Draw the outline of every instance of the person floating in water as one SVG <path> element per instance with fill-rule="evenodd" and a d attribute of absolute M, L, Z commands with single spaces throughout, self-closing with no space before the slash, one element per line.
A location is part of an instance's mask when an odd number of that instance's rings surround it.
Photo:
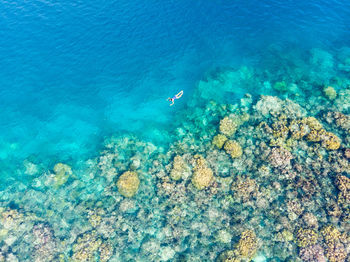
<path fill-rule="evenodd" d="M 171 106 L 174 104 L 175 99 L 179 99 L 183 94 L 183 91 L 180 91 L 180 92 L 171 98 L 170 97 L 166 100 L 170 101 L 171 101 L 170 107 Z"/>

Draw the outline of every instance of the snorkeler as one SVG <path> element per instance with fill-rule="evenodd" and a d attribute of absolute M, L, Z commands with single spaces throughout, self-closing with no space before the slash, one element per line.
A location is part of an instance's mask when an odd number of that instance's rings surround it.
<path fill-rule="evenodd" d="M 171 101 L 170 107 L 171 106 L 174 104 L 175 99 L 179 99 L 183 94 L 183 91 L 180 91 L 180 92 L 171 98 L 170 97 L 166 100 L 170 101 Z"/>

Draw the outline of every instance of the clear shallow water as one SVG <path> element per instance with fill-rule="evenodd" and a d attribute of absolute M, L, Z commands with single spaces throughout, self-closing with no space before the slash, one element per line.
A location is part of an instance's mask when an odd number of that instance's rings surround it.
<path fill-rule="evenodd" d="M 147 221 L 139 223 L 138 233 L 143 236 L 161 231 L 161 224 L 170 222 L 164 213 L 174 203 L 159 205 L 156 190 L 163 178 L 155 171 L 143 177 L 137 204 L 122 199 L 109 183 L 111 165 L 116 167 L 118 175 L 123 172 L 133 154 L 140 155 L 142 160 L 151 156 L 152 146 L 130 144 L 133 149 L 118 140 L 105 151 L 104 139 L 135 132 L 139 139 L 152 142 L 159 147 L 156 152 L 163 155 L 174 140 L 183 139 L 185 143 L 200 144 L 213 136 L 217 130 L 218 117 L 225 117 L 220 109 L 203 109 L 211 99 L 219 103 L 235 104 L 246 93 L 254 94 L 254 103 L 260 94 L 271 94 L 293 99 L 307 109 L 308 95 L 322 96 L 322 85 L 333 84 L 338 92 L 346 87 L 347 72 L 337 66 L 345 62 L 341 47 L 350 46 L 350 4 L 345 1 L 248 1 L 195 1 L 121 1 L 97 2 L 75 1 L 47 2 L 43 1 L 3 2 L 0 7 L 0 174 L 1 188 L 6 189 L 1 195 L 3 206 L 35 213 L 53 226 L 54 236 L 76 240 L 70 233 L 83 234 L 82 226 L 94 211 L 102 216 L 95 208 L 101 193 L 104 197 L 112 195 L 110 210 L 119 210 L 126 213 L 130 223 L 135 222 L 133 204 L 141 217 L 143 212 L 154 212 L 154 228 L 148 228 Z M 48 174 L 59 161 L 71 165 L 75 178 L 66 183 L 64 176 L 58 182 Z M 299 93 L 279 92 L 272 88 L 274 82 L 298 83 Z M 113 157 L 112 148 L 127 151 L 106 164 L 99 158 L 97 166 L 85 160 L 101 156 Z M 210 79 L 225 79 L 232 84 L 228 93 L 220 84 L 215 91 Z M 148 235 L 125 247 L 127 251 L 140 253 L 139 246 L 141 242 L 147 243 Z M 169 108 L 166 98 L 175 94 L 184 89 L 184 96 Z M 181 150 L 176 145 L 167 152 L 188 152 L 185 145 Z M 199 141 L 191 141 L 185 134 L 190 129 Z M 202 220 L 199 212 L 191 216 L 191 221 Z M 207 79 L 210 84 L 197 87 L 200 79 Z M 67 218 L 66 228 L 57 225 L 62 218 Z M 224 72 L 234 71 L 231 83 Z M 40 172 L 32 172 L 31 163 L 36 164 Z M 172 161 L 172 155 L 168 154 L 159 158 Z M 144 163 L 143 171 L 153 167 L 149 163 Z M 61 251 L 67 256 L 69 249 L 66 245 Z M 173 246 L 160 237 L 162 245 Z M 23 243 L 19 243 L 13 250 L 21 250 Z M 159 189 L 160 200 L 165 201 L 163 193 Z M 315 108 L 319 100 L 310 101 Z M 218 246 L 220 252 L 229 246 Z M 76 215 L 72 210 L 78 206 L 79 211 Z M 140 258 L 151 259 L 144 253 Z M 141 249 L 147 253 L 147 246 Z M 267 229 L 270 224 L 263 222 Z M 17 251 L 21 255 L 28 253 Z"/>

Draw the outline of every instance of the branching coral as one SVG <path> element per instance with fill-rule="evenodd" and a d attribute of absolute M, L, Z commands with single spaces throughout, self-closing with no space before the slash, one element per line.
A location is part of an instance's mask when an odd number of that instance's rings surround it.
<path fill-rule="evenodd" d="M 338 229 L 331 225 L 329 225 L 325 227 L 321 230 L 321 233 L 327 245 L 328 245 L 335 242 L 339 241 L 341 234 Z"/>
<path fill-rule="evenodd" d="M 272 149 L 268 159 L 270 163 L 273 167 L 285 167 L 289 165 L 290 164 L 290 160 L 293 158 L 292 154 L 287 150 L 283 148 L 279 147 L 276 147 Z"/>
<path fill-rule="evenodd" d="M 301 139 L 304 137 L 311 142 L 321 142 L 323 147 L 329 150 L 336 150 L 340 147 L 341 141 L 334 133 L 328 132 L 324 129 L 322 125 L 316 118 L 312 117 L 307 117 L 302 119 L 296 120 L 291 120 L 288 127 L 286 121 L 275 122 L 271 125 L 273 126 L 272 132 L 275 137 L 281 137 L 286 138 L 290 130 L 291 139 Z"/>
<path fill-rule="evenodd" d="M 340 191 L 338 195 L 338 204 L 341 204 L 345 206 L 350 205 L 350 178 L 347 177 L 343 175 L 338 175 L 336 179 L 335 183 Z"/>
<path fill-rule="evenodd" d="M 297 232 L 296 234 L 297 244 L 300 247 L 305 247 L 310 246 L 316 244 L 318 236 L 316 232 L 314 230 L 310 229 L 308 229 L 300 228 Z"/>
<path fill-rule="evenodd" d="M 293 120 L 290 122 L 289 129 L 291 133 L 291 137 L 294 139 L 301 139 L 305 136 L 310 132 L 310 128 L 309 127 L 304 119 L 300 119 L 302 120 Z"/>
<path fill-rule="evenodd" d="M 258 191 L 258 186 L 255 180 L 248 177 L 244 177 L 238 176 L 234 183 L 232 185 L 232 189 L 235 198 L 241 199 L 245 202 L 249 200 L 251 197 L 255 197 Z"/>
<path fill-rule="evenodd" d="M 278 122 L 274 122 L 272 126 L 273 129 L 272 129 L 274 137 L 281 137 L 286 138 L 288 136 L 289 130 L 288 125 L 287 127 L 287 122 L 282 120 L 283 121 Z"/>
<path fill-rule="evenodd" d="M 326 251 L 326 257 L 327 257 L 329 262 L 344 262 L 347 256 L 345 248 L 343 244 L 338 242 L 333 242 L 335 243 L 331 243 L 327 244 Z"/>
<path fill-rule="evenodd" d="M 325 257 L 323 248 L 319 245 L 318 244 L 314 245 L 303 248 L 300 249 L 299 255 L 302 260 L 308 262 L 326 262 L 326 257 Z"/>
<path fill-rule="evenodd" d="M 245 259 L 252 259 L 255 255 L 257 251 L 258 247 L 258 240 L 255 234 L 252 230 L 247 230 L 243 232 L 242 231 L 241 237 L 238 244 L 237 249 L 238 254 Z"/>
<path fill-rule="evenodd" d="M 254 257 L 255 256 L 258 249 L 258 239 L 255 234 L 254 231 L 250 230 L 245 230 L 247 231 L 242 232 L 240 239 L 234 250 L 230 250 L 225 252 L 219 257 L 219 261 L 226 262 L 232 262 L 251 261 Z"/>
<path fill-rule="evenodd" d="M 345 261 L 346 255 L 346 251 L 343 244 L 341 243 L 342 235 L 339 230 L 332 225 L 326 225 L 321 231 L 321 233 L 325 242 L 326 246 L 326 256 L 330 262 L 338 262 Z"/>
<path fill-rule="evenodd" d="M 336 150 L 340 147 L 341 141 L 336 135 L 330 132 L 325 132 L 322 137 L 322 144 L 326 149 L 331 150 Z"/>
<path fill-rule="evenodd" d="M 77 239 L 77 240 L 73 247 L 73 252 L 72 259 L 74 262 L 87 261 L 93 261 L 94 256 L 96 251 L 98 250 L 102 243 L 102 241 L 100 238 L 96 237 L 96 233 L 94 232 L 90 232 L 92 233 L 86 233 Z"/>
<path fill-rule="evenodd" d="M 1 225 L 6 229 L 11 229 L 15 228 L 22 222 L 24 218 L 23 214 L 19 212 L 15 209 L 6 209 L 1 213 L 0 224 Z"/>

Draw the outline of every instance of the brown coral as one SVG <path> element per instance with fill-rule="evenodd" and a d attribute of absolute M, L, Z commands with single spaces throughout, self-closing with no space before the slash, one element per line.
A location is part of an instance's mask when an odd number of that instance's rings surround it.
<path fill-rule="evenodd" d="M 258 186 L 255 180 L 248 177 L 242 177 L 240 175 L 232 185 L 232 190 L 234 194 L 234 197 L 237 198 L 241 199 L 245 202 L 249 200 L 251 198 L 256 196 L 258 190 Z"/>
<path fill-rule="evenodd" d="M 331 245 L 329 244 L 339 241 L 341 235 L 340 231 L 333 226 L 331 225 L 329 225 L 325 227 L 321 230 L 321 233 L 327 245 Z"/>
<path fill-rule="evenodd" d="M 140 181 L 136 172 L 126 171 L 120 176 L 117 182 L 117 184 L 118 190 L 120 194 L 126 197 L 131 197 L 135 195 L 139 187 Z"/>
<path fill-rule="evenodd" d="M 291 133 L 291 137 L 294 139 L 301 139 L 305 136 L 310 132 L 310 128 L 309 127 L 304 119 L 300 120 L 292 120 L 289 126 L 289 129 Z"/>
<path fill-rule="evenodd" d="M 241 237 L 238 244 L 237 249 L 239 255 L 245 259 L 252 259 L 255 255 L 257 251 L 258 247 L 258 240 L 255 234 L 252 230 L 247 230 L 243 232 L 242 231 Z"/>
<path fill-rule="evenodd" d="M 272 149 L 270 154 L 268 158 L 270 163 L 273 167 L 285 167 L 289 165 L 290 164 L 290 160 L 294 158 L 293 157 L 291 153 L 287 150 L 283 148 L 279 147 L 276 147 Z"/>
<path fill-rule="evenodd" d="M 317 242 L 318 235 L 317 234 L 314 230 L 310 229 L 308 229 L 300 228 L 297 232 L 296 236 L 297 240 L 297 243 L 299 247 L 305 247 L 313 245 Z"/>
<path fill-rule="evenodd" d="M 197 189 L 201 190 L 208 187 L 212 182 L 213 180 L 213 171 L 207 166 L 207 162 L 206 161 L 203 157 L 199 155 L 195 155 L 194 158 L 194 166 L 193 170 L 194 172 L 192 178 L 192 183 Z"/>
<path fill-rule="evenodd" d="M 230 118 L 226 116 L 227 117 L 223 118 L 220 122 L 220 126 L 219 129 L 221 133 L 225 135 L 230 137 L 231 136 L 236 132 L 238 126 L 237 123 Z"/>
<path fill-rule="evenodd" d="M 225 151 L 233 158 L 237 158 L 241 156 L 242 156 L 243 152 L 241 147 L 239 143 L 235 141 L 229 140 L 225 143 L 224 147 Z"/>
<path fill-rule="evenodd" d="M 322 144 L 326 149 L 331 150 L 336 150 L 340 147 L 341 141 L 336 135 L 330 132 L 327 132 L 323 134 Z"/>
<path fill-rule="evenodd" d="M 345 206 L 349 204 L 350 204 L 350 178 L 347 177 L 343 175 L 338 175 L 336 179 L 335 183 L 340 191 L 338 195 L 338 204 L 342 204 Z"/>
<path fill-rule="evenodd" d="M 170 173 L 170 177 L 174 180 L 176 181 L 181 179 L 184 173 L 187 171 L 188 167 L 186 163 L 182 157 L 178 155 L 174 157 L 173 163 L 173 167 Z"/>
<path fill-rule="evenodd" d="M 347 256 L 344 246 L 344 245 L 338 242 L 335 242 L 327 244 L 326 251 L 326 257 L 328 258 L 329 262 L 344 262 Z"/>

